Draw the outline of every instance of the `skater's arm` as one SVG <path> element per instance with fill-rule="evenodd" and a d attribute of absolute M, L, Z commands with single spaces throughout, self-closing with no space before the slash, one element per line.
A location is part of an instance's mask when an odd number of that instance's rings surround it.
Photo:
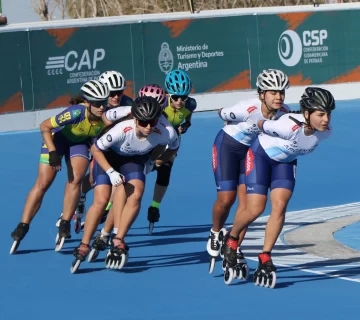
<path fill-rule="evenodd" d="M 53 141 L 52 134 L 51 130 L 54 129 L 54 128 L 51 122 L 50 118 L 45 120 L 40 124 L 40 130 L 44 141 L 49 151 L 49 152 L 54 151 L 56 151 L 56 149 Z"/>
<path fill-rule="evenodd" d="M 93 144 L 91 148 L 91 152 L 93 156 L 96 161 L 100 166 L 108 175 L 113 186 L 118 186 L 125 182 L 125 177 L 121 174 L 113 169 L 107 160 L 104 154 L 96 145 L 97 144 Z"/>
<path fill-rule="evenodd" d="M 166 145 L 157 145 L 153 150 L 151 153 L 151 158 L 150 156 L 151 161 L 155 161 L 157 159 L 164 153 L 166 149 Z"/>
<path fill-rule="evenodd" d="M 103 152 L 99 149 L 98 148 L 95 143 L 94 143 L 91 148 L 91 152 L 93 156 L 96 161 L 104 171 L 106 171 L 110 169 L 111 167 L 105 156 Z"/>

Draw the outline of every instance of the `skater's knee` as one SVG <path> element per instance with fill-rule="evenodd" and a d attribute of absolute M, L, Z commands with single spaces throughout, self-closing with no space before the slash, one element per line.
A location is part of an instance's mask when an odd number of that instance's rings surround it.
<path fill-rule="evenodd" d="M 166 162 L 161 165 L 162 166 L 157 167 L 157 177 L 156 184 L 166 187 L 169 185 L 170 177 L 173 163 L 169 161 Z"/>
<path fill-rule="evenodd" d="M 220 206 L 224 209 L 226 210 L 230 210 L 230 209 L 234 203 L 236 199 L 236 193 L 226 193 L 219 196 L 218 195 L 217 204 Z"/>
<path fill-rule="evenodd" d="M 272 212 L 271 212 L 273 216 L 282 217 L 285 215 L 287 205 L 287 201 L 285 201 L 281 199 L 277 199 L 277 200 L 274 201 L 273 199 L 272 204 Z"/>
<path fill-rule="evenodd" d="M 134 191 L 128 199 L 128 201 L 132 201 L 131 202 L 139 204 L 141 202 L 143 195 L 143 190 L 138 190 L 136 187 Z"/>
<path fill-rule="evenodd" d="M 80 175 L 76 175 L 76 173 L 72 178 L 68 180 L 68 184 L 69 184 L 75 187 L 76 185 L 76 187 L 80 187 L 83 181 L 83 179 L 84 177 Z"/>
<path fill-rule="evenodd" d="M 264 209 L 263 207 L 259 206 L 255 206 L 251 207 L 247 207 L 246 211 L 249 222 L 253 222 L 254 221 L 263 213 Z"/>
<path fill-rule="evenodd" d="M 103 195 L 96 195 L 96 198 L 94 200 L 93 206 L 95 206 L 99 211 L 103 212 L 107 206 L 109 201 L 109 196 Z"/>
<path fill-rule="evenodd" d="M 39 192 L 42 193 L 46 193 L 51 184 L 51 180 L 45 179 L 38 179 L 35 184 L 34 189 Z"/>

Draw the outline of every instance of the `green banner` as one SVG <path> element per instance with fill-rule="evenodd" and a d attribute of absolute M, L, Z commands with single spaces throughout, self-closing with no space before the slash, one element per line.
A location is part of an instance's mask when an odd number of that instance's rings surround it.
<path fill-rule="evenodd" d="M 331 83 L 353 81 L 359 81 L 359 67 L 360 45 L 360 35 L 357 31 L 356 21 L 360 16 L 359 11 L 343 11 L 339 12 L 332 11 L 328 12 L 308 13 L 296 13 L 258 16 L 259 59 L 261 68 L 273 67 L 281 69 L 290 76 L 292 85 Z M 346 31 L 338 25 L 346 26 Z"/>
<path fill-rule="evenodd" d="M 24 105 L 31 107 L 33 103 L 33 92 L 31 74 L 30 61 L 29 56 L 30 54 L 28 42 L 28 32 L 10 32 L 8 33 L 0 33 L 0 46 L 2 59 L 0 59 L 0 66 L 2 81 L 0 93 L 0 113 L 13 112 L 19 112 L 24 111 Z"/>
<path fill-rule="evenodd" d="M 173 69 L 181 69 L 188 73 L 193 83 L 193 93 L 230 90 L 251 89 L 249 73 L 249 59 L 247 38 L 248 30 L 255 29 L 254 19 L 250 16 L 242 17 L 230 17 L 226 19 L 219 18 L 171 21 L 167 22 L 145 23 L 143 30 L 143 53 L 145 60 L 145 83 L 157 83 L 163 85 L 166 74 Z"/>
<path fill-rule="evenodd" d="M 31 111 L 66 106 L 71 96 L 77 94 L 82 84 L 91 79 L 97 79 L 102 72 L 109 70 L 118 70 L 127 78 L 127 94 L 133 97 L 143 85 L 155 83 L 163 86 L 166 74 L 173 69 L 182 69 L 188 73 L 193 83 L 193 93 L 223 92 L 234 90 L 254 89 L 256 85 L 256 76 L 265 68 L 278 68 L 289 74 L 291 86 L 330 83 L 336 83 L 360 81 L 360 36 L 357 26 L 360 10 L 306 12 L 191 19 L 157 22 L 145 22 L 116 25 L 8 32 L 0 32 L 0 44 L 4 58 L 0 62 L 0 67 L 7 81 L 0 93 L 0 113 L 8 112 Z"/>
<path fill-rule="evenodd" d="M 82 84 L 93 79 L 98 79 L 101 73 L 108 70 L 120 70 L 124 77 L 129 79 L 129 91 L 132 87 L 131 77 L 132 75 L 132 65 L 128 62 L 132 60 L 130 25 L 117 26 L 58 29 L 41 30 L 30 32 L 31 59 L 33 73 L 32 74 L 34 86 L 34 110 L 41 109 L 51 108 L 68 105 L 68 101 L 71 96 L 77 94 Z"/>

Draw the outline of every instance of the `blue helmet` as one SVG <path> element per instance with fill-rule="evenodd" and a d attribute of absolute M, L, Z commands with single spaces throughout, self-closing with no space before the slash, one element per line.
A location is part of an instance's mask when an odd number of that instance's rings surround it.
<path fill-rule="evenodd" d="M 192 89 L 192 85 L 191 81 L 189 77 L 184 71 L 176 69 L 170 72 L 166 75 L 165 82 L 165 87 L 168 93 L 175 95 L 188 95 Z"/>

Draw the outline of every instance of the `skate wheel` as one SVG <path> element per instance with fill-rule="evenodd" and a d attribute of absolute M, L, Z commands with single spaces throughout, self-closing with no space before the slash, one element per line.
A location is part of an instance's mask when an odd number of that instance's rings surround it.
<path fill-rule="evenodd" d="M 210 274 L 212 274 L 214 270 L 216 261 L 216 258 L 214 257 L 210 257 L 209 273 Z"/>
<path fill-rule="evenodd" d="M 63 238 L 62 236 L 59 240 L 59 237 L 56 245 L 55 250 L 57 252 L 61 250 L 64 244 L 65 240 L 64 236 Z M 58 238 L 58 235 L 57 236 Z"/>
<path fill-rule="evenodd" d="M 89 254 L 88 258 L 88 262 L 90 263 L 94 261 L 95 261 L 95 260 L 98 256 L 99 255 L 99 251 L 95 249 L 92 249 Z"/>
<path fill-rule="evenodd" d="M 154 224 L 152 221 L 149 225 L 149 235 L 152 235 L 153 230 L 154 226 Z"/>
<path fill-rule="evenodd" d="M 270 274 L 270 276 L 268 280 L 269 287 L 272 289 L 275 287 L 277 278 L 276 275 L 276 274 L 273 270 Z"/>
<path fill-rule="evenodd" d="M 226 269 L 226 262 L 224 259 L 222 262 L 222 270 L 225 271 Z"/>
<path fill-rule="evenodd" d="M 222 228 L 219 233 L 220 252 L 221 259 L 222 258 L 224 258 L 224 247 L 223 249 L 224 244 L 224 240 L 226 235 L 228 231 L 227 232 L 226 228 Z"/>
<path fill-rule="evenodd" d="M 127 262 L 128 260 L 128 255 L 124 254 L 121 255 L 121 259 L 117 264 L 117 269 L 119 270 L 123 268 Z"/>
<path fill-rule="evenodd" d="M 106 268 L 114 269 L 118 269 L 119 270 L 123 268 L 127 262 L 128 260 L 128 255 L 124 254 L 121 254 L 119 258 L 115 260 L 116 259 L 112 260 L 110 256 L 111 254 L 109 249 L 109 251 L 106 260 Z"/>
<path fill-rule="evenodd" d="M 247 264 L 243 264 L 239 270 L 239 274 L 238 279 L 240 279 L 247 280 L 249 276 L 250 270 L 249 272 L 249 268 Z"/>
<path fill-rule="evenodd" d="M 111 254 L 110 250 L 108 250 L 105 260 L 105 262 L 106 268 L 110 268 L 111 264 L 112 261 L 111 261 L 109 257 Z"/>
<path fill-rule="evenodd" d="M 20 245 L 20 241 L 15 240 L 12 245 L 10 250 L 10 254 L 14 254 L 16 251 L 19 245 Z"/>
<path fill-rule="evenodd" d="M 63 214 L 62 212 L 56 223 L 56 227 L 58 227 L 59 229 L 61 219 L 62 219 Z"/>
<path fill-rule="evenodd" d="M 118 269 L 118 270 L 122 269 L 126 262 L 126 256 L 125 254 L 121 254 L 121 257 L 120 255 L 119 260 L 113 260 L 110 267 L 112 269 Z"/>
<path fill-rule="evenodd" d="M 72 274 L 76 273 L 76 272 L 78 269 L 81 263 L 81 262 L 80 260 L 76 260 L 76 261 L 72 266 L 70 269 L 70 270 Z"/>
<path fill-rule="evenodd" d="M 260 282 L 260 278 L 259 275 L 258 270 L 255 270 L 253 278 L 253 283 L 254 281 L 255 286 L 258 286 Z"/>
<path fill-rule="evenodd" d="M 232 281 L 234 276 L 234 270 L 232 268 L 226 267 L 226 269 L 224 273 L 224 280 L 225 284 L 230 285 Z"/>
<path fill-rule="evenodd" d="M 263 274 L 261 278 L 260 284 L 258 284 L 262 287 L 265 287 L 265 285 L 267 281 L 266 276 Z"/>
<path fill-rule="evenodd" d="M 78 219 L 76 218 L 74 226 L 75 233 L 78 234 L 81 232 L 81 223 L 82 225 L 81 219 Z"/>

